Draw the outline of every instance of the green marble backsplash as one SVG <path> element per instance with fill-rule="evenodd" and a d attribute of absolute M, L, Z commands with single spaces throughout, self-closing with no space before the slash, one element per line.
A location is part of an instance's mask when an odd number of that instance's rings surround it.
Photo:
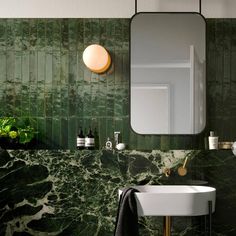
<path fill-rule="evenodd" d="M 157 150 L 146 152 L 131 150 L 122 152 L 99 150 L 94 151 L 50 150 L 10 150 L 6 151 L 0 150 L 0 236 L 47 236 L 51 235 L 64 236 L 112 236 L 114 232 L 116 214 L 118 206 L 118 189 L 127 186 L 150 184 L 194 184 L 198 185 L 205 184 L 215 187 L 217 191 L 216 211 L 213 215 L 212 230 L 212 236 L 236 236 L 236 198 L 236 160 L 231 151 L 207 151 L 175 150 L 164 152 Z M 204 229 L 204 216 L 196 217 L 173 217 L 171 231 L 173 236 L 205 236 Z M 139 230 L 141 236 L 163 236 L 163 217 L 139 217 Z M 182 165 L 187 155 L 189 159 L 186 166 L 188 170 L 187 176 L 182 177 L 178 176 L 177 171 L 178 167 Z M 166 177 L 162 171 L 167 167 L 172 169 L 170 177 Z"/>
<path fill-rule="evenodd" d="M 118 203 L 118 189 L 127 186 L 149 184 L 174 183 L 183 183 L 190 184 L 192 174 L 194 167 L 189 168 L 189 175 L 182 178 L 175 177 L 177 167 L 183 163 L 184 158 L 188 155 L 190 160 L 201 159 L 198 151 L 186 151 L 181 150 L 166 152 L 155 150 L 149 152 L 133 151 L 118 152 L 99 150 L 95 151 L 41 150 L 22 151 L 22 150 L 7 151 L 0 150 L 0 220 L 0 236 L 45 236 L 49 235 L 68 236 L 112 236 L 114 231 L 116 214 Z M 200 223 L 197 218 L 185 217 L 176 217 L 173 223 L 173 235 L 180 235 L 184 236 L 191 235 L 199 236 L 204 234 L 200 229 Z M 148 218 L 140 218 L 140 235 L 147 236 L 162 236 L 162 217 L 150 217 Z M 166 178 L 162 170 L 167 167 L 172 169 L 172 177 Z M 202 166 L 197 170 L 202 172 Z M 197 172 L 195 176 L 202 177 Z"/>

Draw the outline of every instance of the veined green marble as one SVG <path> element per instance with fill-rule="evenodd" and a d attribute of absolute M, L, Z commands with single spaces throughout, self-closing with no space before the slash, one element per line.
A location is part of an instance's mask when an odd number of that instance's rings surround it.
<path fill-rule="evenodd" d="M 9 236 L 17 233 L 28 233 L 28 235 L 62 235 L 69 236 L 76 235 L 83 236 L 108 235 L 113 235 L 114 225 L 118 203 L 118 188 L 140 184 L 160 184 L 168 179 L 162 174 L 163 168 L 171 168 L 174 174 L 177 167 L 181 165 L 187 155 L 192 159 L 198 154 L 198 151 L 177 151 L 163 152 L 155 150 L 150 152 L 131 151 L 117 152 L 101 150 L 99 151 L 48 151 L 44 150 L 32 151 L 14 150 L 16 151 L 9 151 L 10 155 L 3 150 L 0 155 L 1 164 L 0 173 L 0 186 L 2 190 L 0 193 L 1 216 L 0 221 L 0 235 L 4 235 Z M 154 224 L 152 220 L 143 218 L 140 222 L 141 231 L 145 232 L 145 235 L 160 235 L 162 224 Z"/>

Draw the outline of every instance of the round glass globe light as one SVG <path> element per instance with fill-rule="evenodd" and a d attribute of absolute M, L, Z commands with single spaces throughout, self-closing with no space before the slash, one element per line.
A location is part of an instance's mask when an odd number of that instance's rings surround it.
<path fill-rule="evenodd" d="M 84 50 L 83 55 L 83 60 L 86 66 L 92 71 L 96 73 L 102 73 L 106 71 L 109 67 L 111 63 L 111 59 L 109 54 L 105 48 L 97 44 L 94 44 L 89 46 Z"/>

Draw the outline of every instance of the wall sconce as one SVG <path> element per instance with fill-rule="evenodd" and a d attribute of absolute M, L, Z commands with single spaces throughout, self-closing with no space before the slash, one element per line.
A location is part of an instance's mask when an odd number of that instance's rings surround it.
<path fill-rule="evenodd" d="M 109 54 L 105 48 L 97 44 L 94 44 L 89 46 L 84 50 L 83 55 L 83 60 L 86 66 L 93 72 L 98 73 L 102 73 L 106 71 L 109 67 L 111 63 L 111 58 Z"/>

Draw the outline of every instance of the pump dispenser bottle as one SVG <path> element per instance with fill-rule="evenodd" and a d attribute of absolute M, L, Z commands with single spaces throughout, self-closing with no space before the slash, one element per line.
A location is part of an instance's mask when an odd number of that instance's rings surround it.
<path fill-rule="evenodd" d="M 209 143 L 209 150 L 219 149 L 218 148 L 218 138 L 213 131 L 210 131 L 210 136 L 208 137 Z"/>

